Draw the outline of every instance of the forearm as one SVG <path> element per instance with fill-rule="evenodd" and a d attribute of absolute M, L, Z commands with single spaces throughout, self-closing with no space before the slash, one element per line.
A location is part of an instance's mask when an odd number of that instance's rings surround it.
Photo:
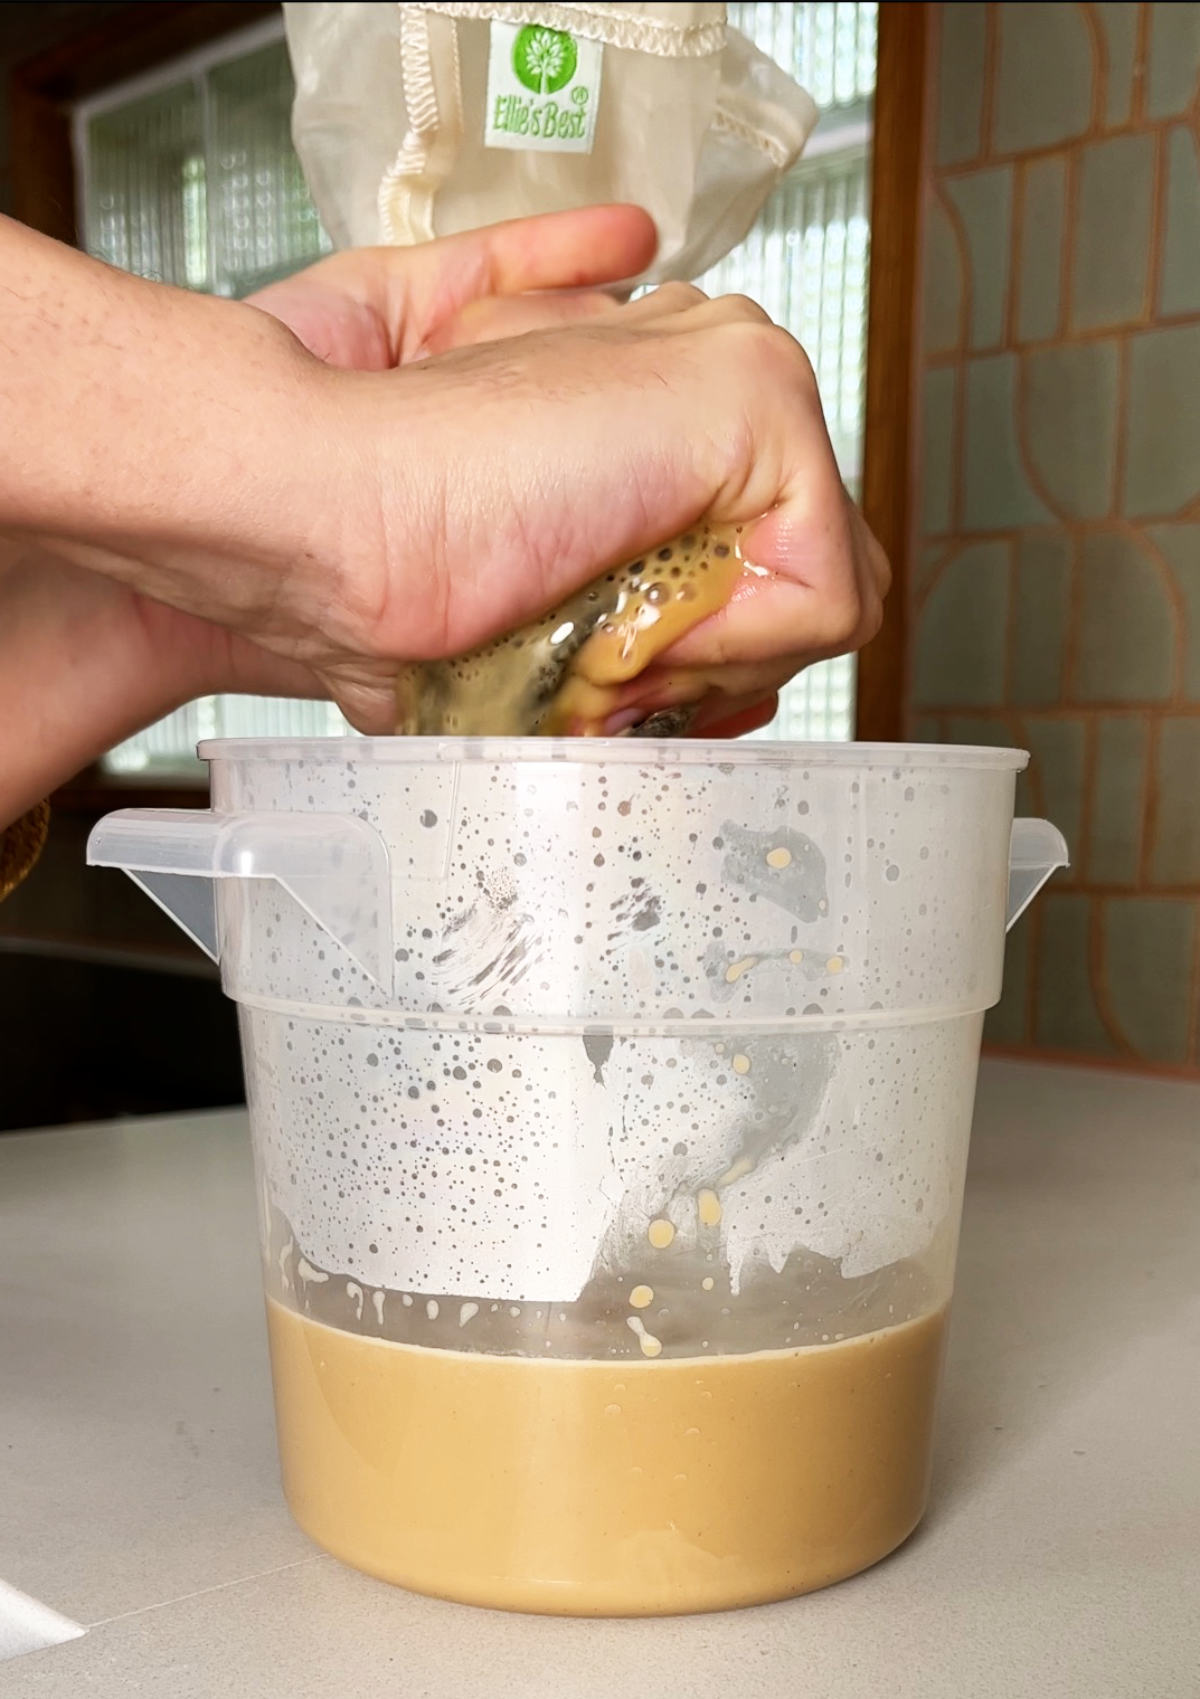
<path fill-rule="evenodd" d="M 0 217 L 0 533 L 93 549 L 93 563 L 152 592 L 164 558 L 234 546 L 250 558 L 284 559 L 289 544 L 302 545 L 301 526 L 294 539 L 296 467 L 276 450 L 284 440 L 293 459 L 304 450 L 310 362 L 281 327 L 249 308 L 146 282 L 110 268 Z"/>
<path fill-rule="evenodd" d="M 208 645 L 165 643 L 161 621 L 171 617 L 169 610 L 139 610 L 135 599 L 122 588 L 34 547 L 0 541 L 0 828 L 125 737 L 208 688 L 213 657 Z"/>

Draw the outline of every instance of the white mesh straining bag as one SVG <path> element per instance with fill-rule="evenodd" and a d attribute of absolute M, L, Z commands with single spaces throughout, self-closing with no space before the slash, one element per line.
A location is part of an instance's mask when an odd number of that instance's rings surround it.
<path fill-rule="evenodd" d="M 659 253 L 642 281 L 695 277 L 743 239 L 771 188 L 798 156 L 817 118 L 811 97 L 727 23 L 723 3 L 638 4 L 296 3 L 284 5 L 296 83 L 293 134 L 318 211 L 337 246 L 414 243 L 519 216 L 608 202 L 638 203 L 653 216 L 660 235 Z"/>

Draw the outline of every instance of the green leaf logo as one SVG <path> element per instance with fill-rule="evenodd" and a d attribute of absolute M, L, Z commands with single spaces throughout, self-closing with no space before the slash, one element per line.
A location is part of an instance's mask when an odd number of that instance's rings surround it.
<path fill-rule="evenodd" d="M 512 61 L 515 75 L 525 87 L 536 94 L 543 95 L 561 90 L 571 79 L 577 66 L 577 48 L 571 35 L 540 26 L 526 26 L 520 30 L 514 42 Z"/>

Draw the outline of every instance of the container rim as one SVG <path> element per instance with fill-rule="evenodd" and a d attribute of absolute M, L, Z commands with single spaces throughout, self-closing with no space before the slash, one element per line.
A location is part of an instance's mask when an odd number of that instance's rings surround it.
<path fill-rule="evenodd" d="M 973 1000 L 957 1004 L 823 1012 L 819 1015 L 767 1013 L 728 1015 L 680 1015 L 659 1013 L 635 1016 L 601 1015 L 573 1017 L 554 1012 L 544 1017 L 453 1013 L 448 1011 L 317 1004 L 226 988 L 228 996 L 241 1007 L 248 1007 L 298 1020 L 454 1035 L 460 1034 L 512 1037 L 551 1037 L 674 1038 L 712 1040 L 773 1035 L 784 1037 L 823 1032 L 840 1034 L 929 1025 L 982 1017 L 993 1004 Z"/>
<path fill-rule="evenodd" d="M 968 769 L 1020 772 L 1029 764 L 1028 752 L 1013 748 L 935 744 L 696 740 L 686 739 L 487 737 L 349 737 L 214 739 L 200 741 L 197 752 L 201 760 L 311 761 L 348 764 L 364 762 L 418 766 L 429 761 L 601 764 L 674 767 L 685 766 L 807 767 Z"/>

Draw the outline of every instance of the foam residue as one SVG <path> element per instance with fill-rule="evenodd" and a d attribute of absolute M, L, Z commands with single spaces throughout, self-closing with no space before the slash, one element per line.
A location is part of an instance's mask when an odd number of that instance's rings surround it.
<path fill-rule="evenodd" d="M 394 984 L 374 987 L 308 914 L 266 880 L 238 885 L 234 919 L 255 944 L 228 964 L 242 1012 L 261 1184 L 304 1248 L 278 1265 L 301 1298 L 333 1270 L 365 1291 L 400 1294 L 396 1312 L 428 1298 L 515 1303 L 571 1303 L 604 1271 L 621 1271 L 620 1295 L 695 1256 L 700 1233 L 721 1293 L 737 1294 L 747 1274 L 805 1247 L 859 1274 L 920 1254 L 956 1203 L 977 1054 L 978 1014 L 997 982 L 999 915 L 977 893 L 1002 886 L 1003 859 L 979 848 L 998 834 L 982 791 L 967 812 L 979 830 L 941 838 L 921 825 L 954 804 L 940 773 L 873 771 L 859 796 L 846 772 L 729 764 L 729 772 L 649 755 L 640 762 L 263 762 L 221 807 L 358 813 L 386 838 L 393 869 Z M 865 1025 L 900 1006 L 925 1013 L 910 1026 Z M 706 1225 L 697 1200 L 708 1190 L 720 1216 Z"/>
<path fill-rule="evenodd" d="M 539 620 L 461 657 L 406 667 L 397 680 L 397 731 L 402 734 L 509 735 L 586 735 L 600 732 L 619 706 L 621 688 L 693 626 L 725 604 L 743 571 L 737 526 L 716 526 L 701 522 L 681 536 L 605 574 Z M 685 725 L 678 686 L 669 706 L 672 717 L 649 727 L 657 736 Z M 696 673 L 693 683 L 696 701 L 708 689 L 708 680 Z"/>

